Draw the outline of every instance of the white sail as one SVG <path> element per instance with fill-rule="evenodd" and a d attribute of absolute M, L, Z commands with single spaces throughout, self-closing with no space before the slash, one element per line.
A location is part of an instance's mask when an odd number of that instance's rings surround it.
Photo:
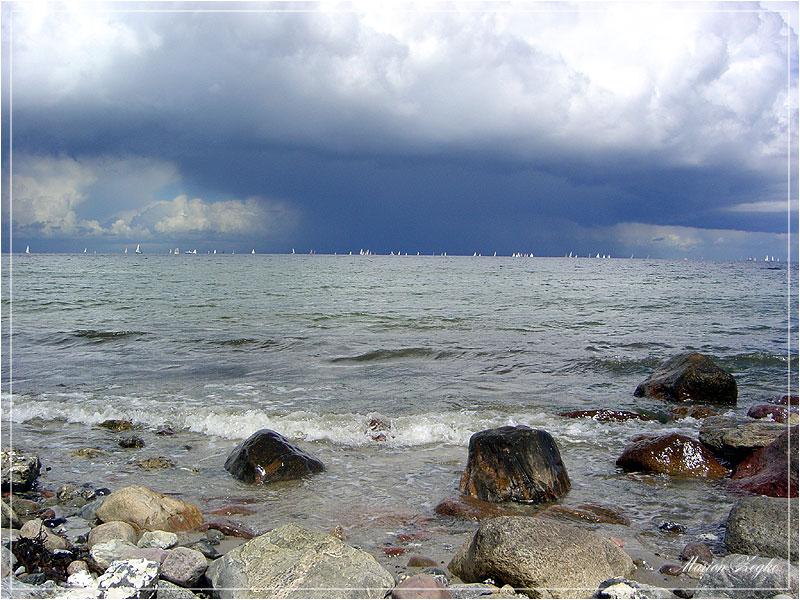
<path fill-rule="evenodd" d="M 30 254 L 30 247 L 28 246 L 26 246 L 25 254 L 26 252 L 26 254 Z"/>
<path fill-rule="evenodd" d="M 142 252 L 138 243 L 135 252 L 137 254 L 142 254 Z"/>

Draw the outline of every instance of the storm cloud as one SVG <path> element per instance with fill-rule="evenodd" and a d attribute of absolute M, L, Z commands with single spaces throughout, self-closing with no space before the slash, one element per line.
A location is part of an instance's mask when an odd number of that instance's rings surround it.
<path fill-rule="evenodd" d="M 104 249 L 141 241 L 160 251 L 186 241 L 283 252 L 292 247 L 329 252 L 371 247 L 374 251 L 588 253 L 735 258 L 758 254 L 785 255 L 789 201 L 796 176 L 797 53 L 796 8 L 792 3 L 525 3 L 392 5 L 389 10 L 358 4 L 114 3 L 73 7 L 5 5 L 3 40 L 7 54 L 4 123 L 13 127 L 11 158 L 2 165 L 13 184 L 3 197 L 19 245 L 40 239 L 52 249 L 71 250 L 75 239 L 88 236 Z"/>

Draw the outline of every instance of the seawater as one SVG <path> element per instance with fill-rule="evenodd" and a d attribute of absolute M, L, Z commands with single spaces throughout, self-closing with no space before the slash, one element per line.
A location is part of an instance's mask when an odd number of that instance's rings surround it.
<path fill-rule="evenodd" d="M 614 462 L 634 434 L 675 431 L 697 438 L 700 421 L 689 418 L 668 422 L 665 402 L 632 397 L 635 386 L 671 355 L 691 349 L 708 354 L 738 379 L 739 405 L 719 411 L 742 415 L 753 402 L 792 393 L 797 374 L 796 270 L 777 263 L 499 257 L 263 255 L 29 255 L 3 256 L 3 442 L 38 451 L 47 470 L 39 484 L 54 489 L 67 482 L 116 488 L 136 482 L 190 500 L 206 510 L 242 503 L 254 513 L 232 517 L 262 531 L 290 520 L 326 530 L 341 524 L 352 543 L 373 552 L 389 567 L 405 564 L 408 556 L 390 557 L 381 548 L 399 547 L 446 562 L 476 524 L 434 515 L 435 504 L 456 491 L 472 433 L 501 425 L 522 424 L 550 431 L 559 447 L 573 485 L 561 504 L 601 503 L 615 506 L 632 521 L 630 526 L 596 526 L 599 532 L 626 540 L 629 549 L 676 555 L 686 542 L 701 539 L 718 544 L 723 522 L 735 500 L 723 482 L 623 473 Z M 298 481 L 255 487 L 233 481 L 222 465 L 237 442 L 265 426 L 279 432 L 326 464 L 326 472 Z M 634 410 L 656 416 L 656 420 L 607 423 L 560 417 L 562 411 L 599 408 Z M 94 426 L 107 418 L 132 420 L 146 445 L 136 450 L 119 448 L 118 435 Z M 163 455 L 177 463 L 175 468 L 149 472 L 135 465 L 135 460 Z M 105 452 L 93 460 L 69 456 L 72 451 L 89 446 Z M 657 528 L 665 519 L 683 524 L 687 533 L 675 535 Z M 375 441 L 370 422 L 386 423 L 385 440 Z M 168 424 L 174 436 L 155 435 Z"/>

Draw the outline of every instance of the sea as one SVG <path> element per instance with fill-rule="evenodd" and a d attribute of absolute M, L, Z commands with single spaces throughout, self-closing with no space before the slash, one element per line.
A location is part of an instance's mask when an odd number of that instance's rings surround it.
<path fill-rule="evenodd" d="M 676 432 L 697 438 L 701 420 L 670 417 L 668 402 L 632 396 L 637 385 L 672 355 L 690 350 L 706 354 L 735 376 L 740 393 L 737 407 L 716 407 L 721 414 L 744 415 L 752 404 L 797 392 L 797 269 L 784 263 L 518 257 L 287 255 L 115 255 L 18 254 L 3 256 L 2 336 L 2 444 L 38 452 L 43 465 L 39 488 L 54 490 L 65 482 L 114 489 L 137 483 L 195 503 L 205 512 L 232 506 L 247 508 L 229 518 L 260 532 L 290 521 L 325 531 L 341 526 L 349 543 L 373 553 L 388 569 L 402 569 L 412 554 L 431 557 L 443 566 L 478 527 L 474 522 L 435 514 L 436 504 L 457 492 L 472 433 L 504 425 L 524 425 L 548 431 L 556 441 L 573 487 L 558 503 L 570 507 L 593 503 L 613 507 L 631 521 L 629 525 L 584 524 L 621 541 L 632 554 L 674 561 L 686 542 L 701 540 L 719 551 L 725 518 L 738 498 L 720 481 L 623 472 L 614 463 L 634 435 Z M 244 439 L 261 428 L 274 430 L 325 464 L 326 471 L 300 480 L 258 486 L 237 482 L 223 467 L 228 454 Z M 655 417 L 650 421 L 603 422 L 559 416 L 566 411 L 601 408 L 634 411 Z M 131 420 L 136 430 L 117 434 L 96 426 L 107 419 Z M 164 456 L 176 466 L 148 471 L 137 460 Z M 144 440 L 142 449 L 121 448 L 118 440 L 133 432 Z M 92 458 L 71 455 L 86 446 L 103 452 Z M 518 506 L 526 514 L 537 514 L 544 506 Z M 175 435 L 156 435 L 169 426 Z M 677 522 L 682 532 L 662 525 Z"/>

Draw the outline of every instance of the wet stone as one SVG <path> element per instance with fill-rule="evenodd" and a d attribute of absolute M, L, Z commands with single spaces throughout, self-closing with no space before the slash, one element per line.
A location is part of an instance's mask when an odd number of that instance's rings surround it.
<path fill-rule="evenodd" d="M 71 452 L 70 455 L 72 457 L 91 459 L 95 458 L 104 454 L 104 451 L 100 449 L 91 447 L 85 447 L 83 448 L 77 449 Z"/>
<path fill-rule="evenodd" d="M 130 421 L 110 419 L 97 424 L 97 426 L 111 431 L 118 432 L 129 430 L 133 429 L 133 425 Z"/>
<path fill-rule="evenodd" d="M 176 463 L 170 459 L 162 456 L 136 460 L 133 464 L 138 467 L 149 470 L 158 470 L 175 467 Z"/>
<path fill-rule="evenodd" d="M 124 437 L 119 440 L 118 445 L 123 448 L 141 448 L 145 445 L 144 441 L 141 437 L 133 435 L 135 436 Z"/>

